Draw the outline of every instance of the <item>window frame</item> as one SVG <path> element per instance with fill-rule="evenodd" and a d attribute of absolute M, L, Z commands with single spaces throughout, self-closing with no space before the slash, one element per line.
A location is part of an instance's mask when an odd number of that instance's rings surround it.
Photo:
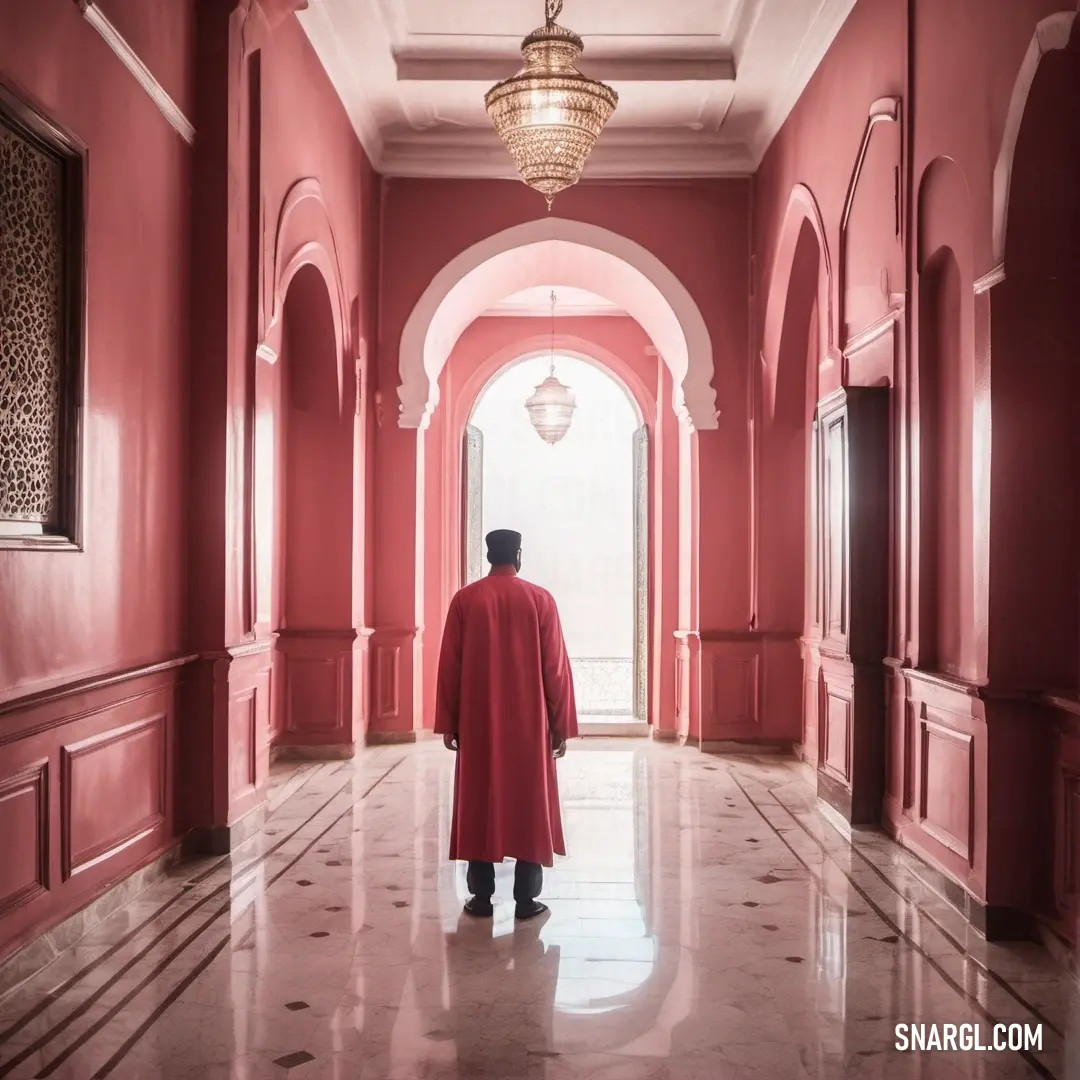
<path fill-rule="evenodd" d="M 61 170 L 62 202 L 61 369 L 57 445 L 58 510 L 56 527 L 0 520 L 0 549 L 83 551 L 83 453 L 86 358 L 87 268 L 86 222 L 88 149 L 81 141 L 46 115 L 45 111 L 20 90 L 0 78 L 0 124 L 59 162 Z"/>

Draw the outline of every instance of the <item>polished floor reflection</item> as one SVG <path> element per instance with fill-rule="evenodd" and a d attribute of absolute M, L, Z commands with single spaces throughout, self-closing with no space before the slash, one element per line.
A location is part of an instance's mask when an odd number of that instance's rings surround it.
<path fill-rule="evenodd" d="M 454 759 L 436 743 L 370 750 L 357 762 L 304 766 L 277 771 L 267 828 L 232 859 L 185 863 L 0 1004 L 0 1078 L 234 1080 L 440 1080 L 796 1080 L 800 1078 L 926 1080 L 1079 1077 L 1077 987 L 1039 946 L 988 946 L 909 872 L 909 858 L 877 834 L 846 841 L 818 816 L 805 775 L 796 763 L 762 757 L 714 757 L 646 742 L 608 740 L 576 744 L 560 766 L 570 854 L 548 873 L 544 895 L 553 911 L 543 924 L 514 924 L 510 866 L 501 868 L 496 917 L 480 924 L 463 916 L 464 869 L 445 862 Z M 997 1023 L 1041 1025 L 1042 1048 L 1019 1052 L 897 1051 L 896 1024 L 978 1024 L 985 1043 Z"/>

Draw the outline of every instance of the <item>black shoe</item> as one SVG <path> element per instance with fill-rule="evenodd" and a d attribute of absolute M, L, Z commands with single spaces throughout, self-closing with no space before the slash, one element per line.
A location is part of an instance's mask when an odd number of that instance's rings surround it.
<path fill-rule="evenodd" d="M 464 906 L 464 913 L 475 918 L 489 918 L 493 916 L 493 906 L 489 898 L 477 897 L 473 896 Z"/>
<path fill-rule="evenodd" d="M 544 904 L 538 901 L 535 900 L 517 904 L 515 914 L 516 920 L 523 921 L 533 919 L 538 917 L 549 911 L 549 908 Z"/>

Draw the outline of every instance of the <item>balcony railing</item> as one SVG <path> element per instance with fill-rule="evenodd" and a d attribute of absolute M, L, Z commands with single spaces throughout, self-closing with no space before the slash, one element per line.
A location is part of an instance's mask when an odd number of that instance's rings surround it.
<path fill-rule="evenodd" d="M 632 658 L 570 658 L 574 681 L 577 706 L 579 715 L 632 715 L 634 711 L 634 662 Z"/>

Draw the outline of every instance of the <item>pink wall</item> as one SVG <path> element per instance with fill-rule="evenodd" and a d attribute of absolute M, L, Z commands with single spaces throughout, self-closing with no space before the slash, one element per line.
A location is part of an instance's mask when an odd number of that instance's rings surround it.
<path fill-rule="evenodd" d="M 398 344 L 409 313 L 437 271 L 477 240 L 546 213 L 542 200 L 518 183 L 378 179 L 287 0 L 239 5 L 102 0 L 103 9 L 199 131 L 189 148 L 70 0 L 0 1 L 0 74 L 89 146 L 87 380 L 84 464 L 85 552 L 0 552 L 0 829 L 12 849 L 0 872 L 0 955 L 164 849 L 189 825 L 225 846 L 264 795 L 273 705 L 281 742 L 352 749 L 369 725 L 376 736 L 409 736 L 419 722 L 458 556 L 442 530 L 456 490 L 457 432 L 470 375 L 529 330 L 499 318 L 473 324 L 444 374 L 444 402 L 426 434 L 397 428 Z M 820 731 L 861 717 L 884 731 L 884 808 L 888 829 L 984 903 L 987 927 L 1036 911 L 1075 935 L 1080 886 L 1064 872 L 1080 855 L 1075 812 L 1080 764 L 1076 365 L 1078 43 L 1042 57 L 1026 103 L 1015 92 L 1037 26 L 1062 0 L 1016 0 L 987 14 L 980 0 L 860 0 L 752 179 L 647 184 L 585 183 L 559 197 L 555 213 L 616 231 L 650 249 L 688 288 L 712 335 L 719 427 L 688 440 L 691 491 L 682 508 L 666 486 L 660 491 L 653 539 L 665 583 L 691 539 L 682 590 L 660 590 L 652 696 L 662 727 L 696 739 L 802 740 L 815 762 Z M 822 465 L 809 448 L 813 405 L 839 387 L 890 387 L 888 625 L 880 657 L 821 656 L 824 523 L 812 498 Z M 289 491 L 282 384 L 297 356 L 329 356 L 319 376 L 337 407 L 335 515 L 310 507 L 349 577 L 290 640 L 282 588 Z M 590 320 L 586 337 L 622 357 L 661 421 L 652 449 L 666 475 L 679 470 L 669 378 L 624 320 Z M 1007 231 L 994 190 L 999 149 L 1018 133 Z M 292 281 L 312 288 L 333 329 L 286 301 Z M 94 797 L 122 784 L 132 799 Z"/>
<path fill-rule="evenodd" d="M 367 493 L 368 359 L 375 321 L 378 184 L 334 91 L 299 24 L 287 15 L 297 4 L 266 0 L 249 11 L 200 8 L 197 63 L 199 75 L 195 253 L 202 269 L 196 283 L 193 395 L 199 426 L 192 461 L 200 498 L 192 504 L 192 579 L 203 584 L 191 594 L 192 645 L 204 655 L 193 679 L 192 726 L 182 747 L 185 821 L 210 832 L 212 844 L 227 843 L 262 802 L 272 732 L 279 741 L 348 753 L 363 734 L 367 696 Z M 290 357 L 320 357 L 319 380 L 337 402 L 336 496 L 322 514 L 308 506 L 310 532 L 325 528 L 343 574 L 325 574 L 318 587 L 341 604 L 317 604 L 320 626 L 305 611 L 300 628 L 272 624 L 275 608 L 289 623 L 289 610 L 272 591 L 291 576 L 279 553 L 298 543 L 280 523 L 289 520 L 289 426 L 282 414 L 266 416 L 266 394 L 260 419 L 281 437 L 261 443 L 252 436 L 252 399 L 276 353 L 284 368 L 277 378 L 288 385 Z M 251 527 L 254 491 L 273 492 L 282 502 L 268 515 L 280 525 L 272 546 L 284 571 L 276 576 L 257 555 L 266 540 Z M 305 305 L 287 303 L 292 283 L 301 273 L 329 307 L 332 334 L 303 316 Z M 269 442 L 286 448 L 283 454 L 258 452 Z"/>
<path fill-rule="evenodd" d="M 49 0 L 35 5 L 5 4 L 0 42 L 0 73 L 89 146 L 88 215 L 87 423 L 83 503 L 86 526 L 85 552 L 65 556 L 0 550 L 0 701 L 79 677 L 174 657 L 183 650 L 183 527 L 184 367 L 187 351 L 186 294 L 190 150 L 69 0 Z M 136 158 L 129 151 L 134 139 L 145 151 Z"/>
<path fill-rule="evenodd" d="M 298 648 L 310 690 L 323 692 L 318 673 L 332 667 L 346 694 L 320 698 L 333 741 L 356 741 L 364 722 L 369 556 L 367 529 L 370 351 L 376 310 L 378 182 L 318 61 L 284 0 L 261 0 L 245 13 L 196 4 L 107 0 L 102 9 L 199 131 L 193 151 L 70 0 L 0 7 L 0 74 L 89 147 L 87 371 L 84 452 L 85 551 L 78 554 L 0 551 L 0 824 L 13 851 L 0 870 L 0 954 L 74 909 L 173 842 L 178 828 L 197 827 L 211 844 L 228 843 L 228 826 L 262 798 L 269 724 L 274 596 L 258 557 L 266 544 L 250 525 L 259 449 L 248 408 L 256 344 L 264 339 L 282 347 L 284 293 L 296 272 L 310 262 L 334 311 L 326 375 L 344 429 L 343 559 L 356 567 L 330 635 Z M 260 398 L 262 420 L 276 420 L 273 384 Z M 200 265 L 189 296 L 188 268 L 193 257 Z M 183 671 L 191 694 L 177 695 Z M 329 741 L 321 728 L 307 741 Z M 122 806 L 108 791 L 124 790 Z"/>
<path fill-rule="evenodd" d="M 108 882 L 161 849 L 173 837 L 171 784 L 177 669 L 167 668 L 110 686 L 96 681 L 69 695 L 72 682 L 178 660 L 184 654 L 186 390 L 190 149 L 70 0 L 47 0 L 29 5 L 5 1 L 0 9 L 0 76 L 86 144 L 89 150 L 87 241 L 88 294 L 83 499 L 85 550 L 79 553 L 0 550 L 0 706 L 0 829 L 9 844 L 0 869 L 0 956 L 20 937 L 74 909 Z M 147 3 L 129 13 L 133 37 L 166 18 L 178 42 L 190 40 L 191 4 Z M 178 98 L 187 93 L 179 68 L 171 69 Z M 123 805 L 107 797 L 125 776 Z M 62 858 L 62 829 L 70 837 L 69 856 Z"/>
<path fill-rule="evenodd" d="M 712 339 L 720 430 L 700 433 L 703 472 L 712 489 L 702 493 L 703 528 L 708 534 L 709 561 L 702 567 L 702 626 L 748 626 L 748 532 L 742 512 L 747 496 L 748 433 L 746 428 L 748 331 L 746 257 L 749 244 L 749 184 L 738 179 L 665 185 L 584 184 L 561 195 L 556 214 L 604 227 L 644 245 L 681 280 L 700 308 Z M 437 272 L 457 254 L 488 235 L 547 214 L 543 200 L 519 183 L 393 179 L 386 184 L 379 358 L 380 390 L 390 411 L 396 408 L 398 349 L 401 331 L 415 303 Z M 376 591 L 377 619 L 394 618 L 391 581 Z M 394 521 L 393 507 L 384 506 L 378 533 L 387 546 L 402 527 Z M 406 432 L 392 434 L 384 427 L 387 455 L 394 455 L 389 443 L 413 437 Z"/>
<path fill-rule="evenodd" d="M 606 228 L 645 246 L 681 280 L 704 316 L 713 344 L 719 428 L 693 436 L 700 474 L 700 569 L 697 607 L 685 610 L 695 642 L 698 629 L 724 635 L 751 633 L 749 496 L 750 458 L 748 352 L 748 281 L 745 270 L 750 240 L 749 184 L 738 179 L 665 185 L 584 184 L 560 196 L 558 214 Z M 519 183 L 393 180 L 386 183 L 383 220 L 379 353 L 381 417 L 377 440 L 375 556 L 379 566 L 397 568 L 378 577 L 375 588 L 376 651 L 386 635 L 385 662 L 375 671 L 397 671 L 395 683 L 373 688 L 377 702 L 373 722 L 388 731 L 410 732 L 421 716 L 408 694 L 421 680 L 425 651 L 437 649 L 441 626 L 424 625 L 424 614 L 417 601 L 424 542 L 423 519 L 404 492 L 416 492 L 423 467 L 423 438 L 392 423 L 397 404 L 399 342 L 408 316 L 433 277 L 458 254 L 485 237 L 546 213 L 543 202 Z M 727 710 L 726 691 L 720 679 L 703 739 L 758 732 L 757 719 L 739 712 L 734 725 L 720 733 Z M 699 677 L 695 657 L 688 679 L 695 688 Z M 744 700 L 743 686 L 736 686 L 736 696 Z"/>
<path fill-rule="evenodd" d="M 1074 208 L 1063 201 L 1080 156 L 1071 119 L 1047 103 L 1074 100 L 1077 66 L 1067 50 L 1043 57 L 1018 143 L 1003 271 L 993 179 L 1019 73 L 1039 21 L 1068 5 L 1032 0 L 996 7 L 992 19 L 977 0 L 860 0 L 768 153 L 755 179 L 755 348 L 762 348 L 757 488 L 757 592 L 763 614 L 784 612 L 793 551 L 783 538 L 807 502 L 783 413 L 769 419 L 769 404 L 800 400 L 802 372 L 785 369 L 784 337 L 805 328 L 805 295 L 819 280 L 820 369 L 807 349 L 806 380 L 820 399 L 839 385 L 891 388 L 891 515 L 888 710 L 876 721 L 887 728 L 885 817 L 893 833 L 956 879 L 986 907 L 982 916 L 996 933 L 1017 911 L 1053 914 L 1049 862 L 1036 853 L 1053 849 L 1058 865 L 1079 840 L 1067 832 L 1068 752 L 1077 757 L 1072 707 L 1040 705 L 1056 685 L 1075 701 L 1078 609 L 1074 535 L 1077 505 L 1064 477 L 1076 460 L 1075 370 L 1057 358 L 1075 350 L 1071 326 L 1046 279 L 1076 280 L 1074 266 L 1054 262 L 1054 242 L 1075 253 Z M 803 561 L 807 571 L 805 753 L 817 759 L 818 703 L 841 693 L 821 667 L 813 601 L 822 563 L 808 534 Z M 810 228 L 818 238 L 817 267 L 800 267 L 798 236 Z M 1051 710 L 1065 746 L 1054 763 L 1039 710 Z M 1076 908 L 1058 877 L 1057 911 Z M 867 128 L 874 110 L 884 119 Z"/>
<path fill-rule="evenodd" d="M 194 103 L 194 48 L 196 0 L 175 0 L 171 2 L 147 2 L 143 0 L 97 0 L 97 5 L 117 30 L 151 71 L 158 82 L 186 115 L 191 116 Z"/>

